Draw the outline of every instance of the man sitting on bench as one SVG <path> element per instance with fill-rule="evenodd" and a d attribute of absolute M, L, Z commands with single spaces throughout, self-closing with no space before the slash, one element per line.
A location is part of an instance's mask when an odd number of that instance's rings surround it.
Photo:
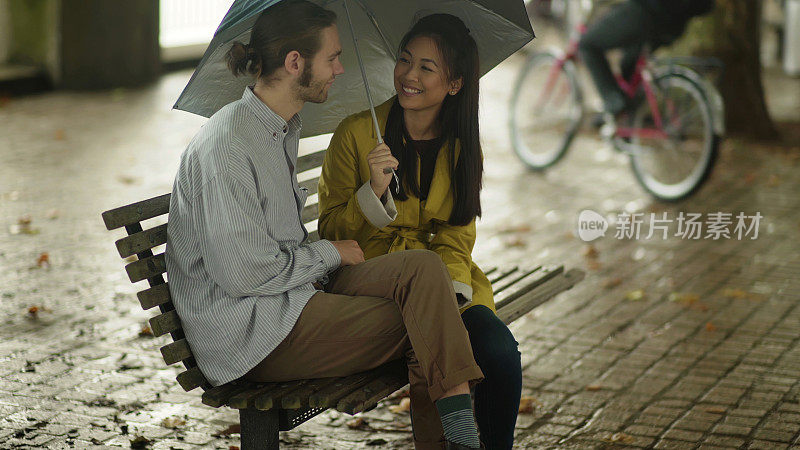
<path fill-rule="evenodd" d="M 323 103 L 336 76 L 344 72 L 338 58 L 341 51 L 334 14 L 306 0 L 287 0 L 267 9 L 256 21 L 250 44 L 235 43 L 227 56 L 233 75 L 256 75 L 255 86 L 246 88 L 241 99 L 229 104 L 213 115 L 183 153 L 171 196 L 166 258 L 171 296 L 199 368 L 215 387 L 239 378 L 262 382 L 344 376 L 374 368 L 388 361 L 406 357 L 411 385 L 425 385 L 440 414 L 447 448 L 479 448 L 469 392 L 470 385 L 484 378 L 474 359 L 466 330 L 460 317 L 451 278 L 438 254 L 425 250 L 398 252 L 366 261 L 356 241 L 322 241 L 304 243 L 308 235 L 300 215 L 307 193 L 298 186 L 296 171 L 301 108 L 305 102 Z M 441 442 L 415 442 L 417 448 L 441 448 Z M 372 206 L 384 208 L 388 214 L 396 214 L 393 202 Z"/>

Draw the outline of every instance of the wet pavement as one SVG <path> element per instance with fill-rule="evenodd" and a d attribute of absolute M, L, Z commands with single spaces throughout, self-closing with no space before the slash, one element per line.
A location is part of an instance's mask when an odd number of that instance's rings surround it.
<path fill-rule="evenodd" d="M 726 140 L 712 178 L 694 197 L 674 205 L 655 202 L 637 185 L 625 157 L 611 150 L 593 133 L 581 135 L 565 159 L 543 174 L 528 172 L 510 151 L 505 122 L 509 88 L 522 59 L 516 55 L 482 80 L 482 126 L 486 163 L 483 218 L 479 224 L 475 258 L 482 266 L 547 263 L 582 268 L 588 273 L 585 281 L 511 325 L 524 357 L 524 411 L 518 418 L 517 448 L 787 448 L 800 445 L 800 293 L 800 142 L 789 148 Z M 57 92 L 5 101 L 0 110 L 0 448 L 31 447 L 70 448 L 132 447 L 148 441 L 151 448 L 238 447 L 238 434 L 225 432 L 239 421 L 236 411 L 203 406 L 198 392 L 184 393 L 174 380 L 179 369 L 164 366 L 158 348 L 169 341 L 142 332 L 150 313 L 142 311 L 134 294 L 139 288 L 128 281 L 112 243 L 123 233 L 106 231 L 99 216 L 102 211 L 170 191 L 179 155 L 205 119 L 168 109 L 190 76 L 189 71 L 166 75 L 157 85 L 144 89 L 86 93 Z M 675 220 L 679 213 L 761 213 L 758 238 L 685 239 L 675 235 L 617 239 L 613 229 L 590 245 L 576 237 L 577 215 L 586 208 L 613 219 L 623 212 L 658 213 Z M 410 448 L 409 413 L 390 411 L 394 398 L 349 424 L 350 417 L 329 411 L 281 437 L 284 449 Z M 800 120 L 800 80 L 768 75 L 766 84 L 782 119 Z"/>

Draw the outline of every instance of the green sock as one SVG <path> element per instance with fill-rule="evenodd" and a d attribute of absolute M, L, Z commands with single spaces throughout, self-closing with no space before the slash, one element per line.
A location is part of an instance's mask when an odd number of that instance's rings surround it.
<path fill-rule="evenodd" d="M 435 402 L 443 426 L 445 439 L 451 442 L 473 448 L 480 448 L 480 442 L 472 408 L 471 398 L 469 394 L 461 394 L 440 399 Z"/>

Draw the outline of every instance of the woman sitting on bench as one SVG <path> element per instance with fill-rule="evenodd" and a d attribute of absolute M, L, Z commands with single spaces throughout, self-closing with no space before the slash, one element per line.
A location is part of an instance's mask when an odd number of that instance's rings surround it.
<path fill-rule="evenodd" d="M 481 214 L 480 195 L 483 167 L 478 125 L 479 63 L 476 43 L 461 20 L 449 14 L 435 14 L 420 19 L 403 38 L 394 71 L 394 83 L 398 95 L 375 109 L 386 143 L 378 145 L 370 113 L 365 111 L 346 118 L 336 130 L 326 155 L 319 184 L 319 235 L 325 239 L 355 239 L 362 248 L 366 259 L 406 249 L 429 249 L 439 254 L 449 271 L 476 360 L 486 379 L 475 387 L 475 413 L 482 441 L 491 449 L 511 449 L 521 390 L 521 365 L 517 342 L 505 324 L 496 316 L 491 284 L 484 273 L 472 260 L 471 253 L 476 237 L 475 218 Z M 411 389 L 413 428 L 416 442 L 440 442 L 443 431 L 434 404 L 423 389 Z M 389 168 L 397 171 L 399 187 Z"/>

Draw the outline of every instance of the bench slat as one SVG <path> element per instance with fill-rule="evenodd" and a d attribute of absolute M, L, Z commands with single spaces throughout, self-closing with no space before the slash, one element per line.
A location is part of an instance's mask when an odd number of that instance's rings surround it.
<path fill-rule="evenodd" d="M 202 394 L 202 402 L 203 404 L 217 408 L 226 404 L 231 397 L 248 390 L 253 389 L 254 385 L 250 384 L 231 384 L 229 383 L 209 389 Z"/>
<path fill-rule="evenodd" d="M 537 267 L 530 269 L 519 270 L 514 276 L 505 278 L 502 282 L 495 283 L 493 286 L 494 295 L 500 294 L 502 292 L 515 284 L 521 280 L 527 277 L 542 268 L 542 266 L 537 266 Z"/>
<path fill-rule="evenodd" d="M 326 408 L 335 407 L 340 398 L 352 392 L 373 380 L 380 374 L 375 374 L 373 370 L 368 372 L 363 372 L 342 378 L 330 385 L 310 395 L 308 401 L 310 407 L 322 407 Z"/>
<path fill-rule="evenodd" d="M 171 195 L 170 193 L 138 202 L 128 205 L 103 212 L 102 216 L 108 231 L 139 222 L 168 213 Z"/>
<path fill-rule="evenodd" d="M 492 275 L 489 279 L 492 284 L 496 283 L 509 276 L 515 273 L 519 269 L 516 267 L 512 267 L 514 268 L 508 269 L 500 270 Z"/>
<path fill-rule="evenodd" d="M 308 195 L 310 196 L 318 193 L 318 184 L 319 176 L 311 179 L 305 180 L 298 183 L 301 188 L 306 188 L 308 191 Z"/>
<path fill-rule="evenodd" d="M 167 271 L 164 252 L 156 255 L 132 262 L 125 266 L 125 269 L 129 277 L 130 281 L 134 283 L 140 281 L 165 273 Z"/>
<path fill-rule="evenodd" d="M 176 379 L 184 390 L 188 392 L 196 388 L 207 384 L 207 381 L 198 367 L 194 367 L 179 374 Z"/>
<path fill-rule="evenodd" d="M 396 374 L 387 374 L 374 380 L 365 386 L 351 393 L 339 401 L 336 408 L 339 411 L 352 415 L 359 413 L 376 404 L 385 397 L 400 389 L 408 383 L 407 373 L 405 376 Z"/>
<path fill-rule="evenodd" d="M 486 270 L 485 269 L 484 274 L 488 276 L 493 273 L 498 269 L 497 267 L 493 267 Z"/>
<path fill-rule="evenodd" d="M 240 409 L 254 408 L 254 401 L 255 397 L 263 393 L 266 393 L 280 385 L 280 383 L 263 383 L 257 385 L 253 389 L 239 393 L 233 396 L 228 400 L 228 404 L 231 408 Z"/>
<path fill-rule="evenodd" d="M 116 241 L 116 245 L 119 253 L 122 258 L 127 257 L 166 243 L 167 239 L 167 224 L 164 224 L 136 233 Z"/>
<path fill-rule="evenodd" d="M 584 278 L 585 274 L 582 270 L 573 269 L 565 273 L 559 273 L 556 277 L 548 279 L 547 282 L 519 296 L 513 302 L 504 307 L 498 309 L 498 316 L 504 323 L 508 324 L 525 314 L 535 307 L 548 300 L 559 293 L 569 289 Z"/>
<path fill-rule="evenodd" d="M 178 362 L 193 357 L 190 348 L 186 339 L 183 338 L 179 340 L 163 346 L 160 350 L 167 366 Z"/>
<path fill-rule="evenodd" d="M 147 310 L 153 307 L 168 303 L 171 299 L 168 283 L 164 283 L 141 291 L 137 293 L 137 296 L 143 309 Z"/>
<path fill-rule="evenodd" d="M 294 391 L 300 388 L 311 380 L 298 380 L 289 382 L 283 383 L 268 391 L 257 395 L 253 400 L 253 404 L 256 409 L 263 410 L 267 410 L 278 406 L 281 396 Z"/>
<path fill-rule="evenodd" d="M 521 296 L 538 286 L 548 281 L 563 272 L 563 266 L 548 266 L 541 269 L 524 278 L 514 285 L 495 296 L 495 304 L 498 309 L 503 307 L 511 303 Z"/>
<path fill-rule="evenodd" d="M 297 173 L 316 168 L 321 167 L 323 162 L 326 151 L 325 149 L 319 151 L 299 157 L 297 161 L 296 167 Z"/>
<path fill-rule="evenodd" d="M 339 381 L 343 377 L 329 377 L 311 380 L 299 389 L 293 391 L 282 396 L 281 401 L 281 407 L 284 409 L 297 409 L 309 406 L 308 398 L 314 393 Z"/>
<path fill-rule="evenodd" d="M 304 224 L 312 221 L 317 220 L 319 213 L 319 207 L 318 203 L 312 203 L 314 204 L 309 204 L 304 207 L 301 214 L 301 219 Z"/>
<path fill-rule="evenodd" d="M 176 311 L 174 309 L 153 317 L 149 320 L 150 326 L 154 336 L 161 336 L 176 330 L 181 329 L 181 323 Z"/>

